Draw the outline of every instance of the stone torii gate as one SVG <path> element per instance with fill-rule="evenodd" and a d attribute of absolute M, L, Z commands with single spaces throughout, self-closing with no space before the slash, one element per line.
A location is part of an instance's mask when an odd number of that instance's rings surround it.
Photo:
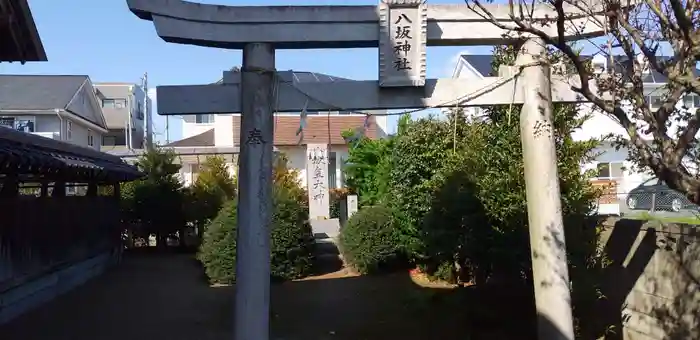
<path fill-rule="evenodd" d="M 224 82 L 211 85 L 159 86 L 157 90 L 158 113 L 171 115 L 224 113 L 242 113 L 239 170 L 239 186 L 235 338 L 241 340 L 266 340 L 269 336 L 269 278 L 270 270 L 269 227 L 271 220 L 271 177 L 273 141 L 273 113 L 334 110 L 393 109 L 510 104 L 524 104 L 521 119 L 534 280 L 541 339 L 574 339 L 568 275 L 554 141 L 551 129 L 552 102 L 579 102 L 579 96 L 570 89 L 569 80 L 552 75 L 545 59 L 546 48 L 540 39 L 505 38 L 503 32 L 464 5 L 427 5 L 421 0 L 384 0 L 377 6 L 234 6 L 208 5 L 175 0 L 127 0 L 130 10 L 140 18 L 153 21 L 158 35 L 167 42 L 244 50 L 241 73 L 224 72 Z M 342 81 L 298 84 L 289 73 L 275 71 L 275 49 L 357 48 L 378 47 L 379 81 Z M 482 80 L 448 79 L 426 79 L 426 46 L 453 46 L 515 44 L 524 43 L 514 69 L 505 68 L 500 77 L 488 77 Z M 602 16 L 594 20 L 574 7 L 566 8 L 568 18 L 566 39 L 585 39 L 603 35 L 605 29 L 594 23 L 604 21 Z M 496 19 L 510 22 L 508 6 L 494 5 L 488 8 Z M 533 10 L 535 20 L 557 15 L 544 6 Z M 556 36 L 556 26 L 533 23 L 547 33 Z"/>

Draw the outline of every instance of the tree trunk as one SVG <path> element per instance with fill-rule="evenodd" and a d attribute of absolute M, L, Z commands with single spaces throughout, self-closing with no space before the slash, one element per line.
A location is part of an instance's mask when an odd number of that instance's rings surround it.
<path fill-rule="evenodd" d="M 159 231 L 157 234 L 157 242 L 156 244 L 157 248 L 162 250 L 166 248 L 167 248 L 167 234 Z"/>

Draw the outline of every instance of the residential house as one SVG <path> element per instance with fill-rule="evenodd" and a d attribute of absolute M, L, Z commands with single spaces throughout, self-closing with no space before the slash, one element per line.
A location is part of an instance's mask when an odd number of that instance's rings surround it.
<path fill-rule="evenodd" d="M 100 103 L 94 92 L 90 78 L 84 75 L 0 75 L 0 126 L 14 129 L 94 149 L 100 151 L 100 143 L 102 136 L 108 132 Z"/>
<path fill-rule="evenodd" d="M 329 144 L 329 187 L 334 188 L 343 187 L 342 167 L 344 161 L 348 156 L 348 145 L 341 135 L 342 131 L 351 130 L 362 133 L 371 138 L 381 138 L 387 136 L 387 116 L 380 115 L 386 111 L 369 111 L 362 113 L 339 111 L 329 112 L 308 112 L 305 126 L 301 133 L 297 134 L 301 125 L 300 113 L 276 113 L 274 124 L 274 144 L 276 151 L 281 152 L 289 159 L 289 168 L 299 170 L 299 181 L 306 186 L 306 148 L 308 144 Z M 241 114 L 208 114 L 208 115 L 183 116 L 183 139 L 167 145 L 176 148 L 228 148 L 239 149 Z M 300 82 L 327 82 L 347 79 L 311 72 L 294 72 L 295 79 Z M 183 161 L 181 174 L 186 184 L 196 179 L 196 175 L 200 168 L 199 163 L 204 158 L 200 157 L 198 162 L 191 160 Z M 232 158 L 231 163 L 232 169 L 236 159 Z M 366 113 L 374 114 L 369 117 Z"/>
<path fill-rule="evenodd" d="M 602 213 L 620 213 L 620 206 L 629 191 L 638 186 L 651 176 L 635 168 L 630 160 L 628 151 L 624 148 L 617 149 L 613 142 L 601 142 L 595 152 L 597 156 L 593 162 L 582 165 L 582 170 L 597 169 L 597 177 L 593 179 L 594 183 L 606 186 L 611 194 L 602 200 L 598 210 Z M 591 113 L 591 118 L 585 122 L 581 128 L 572 134 L 574 140 L 583 140 L 598 139 L 611 134 L 628 138 L 625 130 L 613 119 L 599 111 L 590 103 L 581 103 L 578 110 L 583 113 Z M 454 69 L 453 78 L 480 78 L 493 75 L 492 68 L 493 55 L 461 55 Z M 662 88 L 666 82 L 666 77 L 646 67 L 644 82 L 645 91 L 652 109 L 660 105 Z M 591 58 L 594 71 L 601 73 L 612 69 L 618 74 L 622 74 L 621 67 L 631 67 L 633 63 L 625 57 L 614 57 L 612 62 L 616 65 L 608 65 L 608 59 L 599 55 Z M 696 95 L 692 94 L 684 97 L 678 104 L 678 109 L 689 110 L 694 110 L 700 106 L 700 98 Z M 477 107 L 465 108 L 465 114 L 470 117 L 480 117 L 482 108 Z"/>
<path fill-rule="evenodd" d="M 200 171 L 207 157 L 214 156 L 222 157 L 229 166 L 229 171 L 231 175 L 235 175 L 235 166 L 239 149 L 237 146 L 222 144 L 216 145 L 216 130 L 212 128 L 199 134 L 165 145 L 165 147 L 170 148 L 178 155 L 177 161 L 181 164 L 180 177 L 186 187 L 195 182 Z"/>
<path fill-rule="evenodd" d="M 107 125 L 108 131 L 101 140 L 102 149 L 106 151 L 123 148 L 128 149 L 138 149 L 145 148 L 152 144 L 152 136 L 151 101 L 142 85 L 129 83 L 95 83 L 95 92 L 100 101 Z"/>

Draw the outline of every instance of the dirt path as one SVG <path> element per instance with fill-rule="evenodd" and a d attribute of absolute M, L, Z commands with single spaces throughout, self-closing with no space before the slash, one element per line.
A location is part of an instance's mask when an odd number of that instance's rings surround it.
<path fill-rule="evenodd" d="M 126 256 L 122 264 L 101 276 L 41 307 L 18 318 L 0 330 L 0 339 L 24 340 L 55 339 L 77 340 L 168 339 L 225 339 L 228 331 L 226 320 L 215 317 L 228 307 L 228 300 L 202 284 L 201 275 L 194 260 L 189 255 L 173 254 L 140 254 Z"/>
<path fill-rule="evenodd" d="M 200 269 L 191 255 L 175 254 L 128 255 L 121 265 L 100 277 L 42 307 L 23 316 L 0 329 L 1 340 L 207 340 L 232 340 L 233 288 L 212 288 L 204 283 Z M 487 315 L 489 301 L 455 299 L 451 290 L 422 288 L 414 284 L 406 274 L 379 277 L 347 277 L 339 275 L 274 285 L 272 289 L 273 339 L 295 340 L 430 339 L 525 339 L 517 326 L 518 320 L 512 321 L 505 315 Z M 474 318 L 474 310 L 479 310 L 483 318 Z"/>

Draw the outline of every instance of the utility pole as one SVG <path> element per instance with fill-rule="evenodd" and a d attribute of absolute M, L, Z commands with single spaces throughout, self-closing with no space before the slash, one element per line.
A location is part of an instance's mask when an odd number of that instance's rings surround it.
<path fill-rule="evenodd" d="M 243 57 L 240 93 L 242 100 L 239 173 L 238 177 L 239 193 L 238 211 L 237 252 L 235 307 L 235 339 L 244 340 L 265 340 L 269 339 L 270 289 L 270 227 L 272 215 L 272 171 L 273 149 L 273 108 L 275 92 L 275 52 L 272 44 L 258 43 L 248 43 L 243 48 Z"/>
<path fill-rule="evenodd" d="M 166 133 L 166 144 L 168 144 L 170 143 L 169 130 L 169 116 L 166 116 L 166 129 L 165 127 Z"/>
<path fill-rule="evenodd" d="M 531 38 L 525 42 L 516 61 L 516 66 L 524 67 L 520 79 L 524 93 L 524 102 L 520 118 L 520 129 L 522 142 L 533 274 L 535 298 L 538 317 L 539 340 L 574 340 L 574 335 L 566 249 L 557 166 L 557 162 L 552 117 L 551 80 L 550 68 L 547 61 L 545 42 L 538 38 Z"/>
<path fill-rule="evenodd" d="M 153 132 L 151 112 L 149 107 L 150 99 L 148 92 L 148 75 L 145 71 L 142 81 L 142 88 L 144 92 L 144 118 L 146 121 L 146 149 L 150 150 L 153 146 Z"/>
<path fill-rule="evenodd" d="M 134 90 L 133 86 L 130 85 L 128 89 L 129 90 L 129 94 L 126 99 L 127 101 L 126 105 L 128 118 L 127 116 L 126 133 L 126 141 L 128 150 L 133 150 L 132 137 L 132 129 L 133 125 L 132 116 L 133 113 L 132 108 L 133 103 L 132 100 Z"/>

